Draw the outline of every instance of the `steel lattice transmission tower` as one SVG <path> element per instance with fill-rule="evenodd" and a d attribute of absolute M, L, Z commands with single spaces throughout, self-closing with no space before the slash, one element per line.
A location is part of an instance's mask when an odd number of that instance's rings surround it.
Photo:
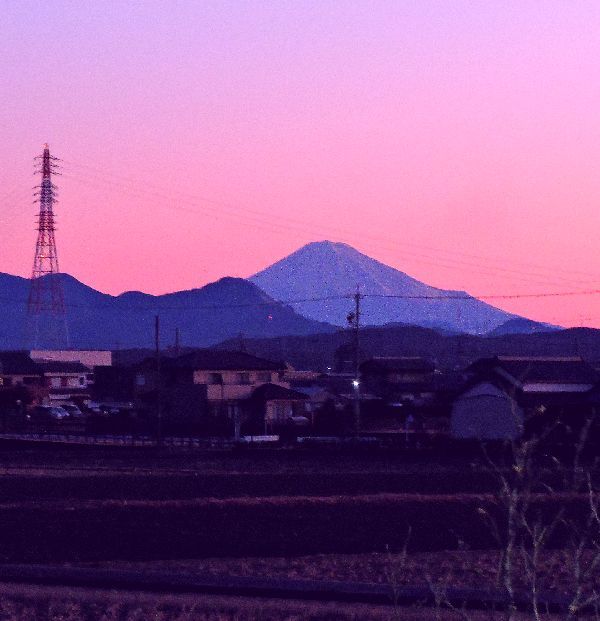
<path fill-rule="evenodd" d="M 41 175 L 41 184 L 35 187 L 35 203 L 39 204 L 37 227 L 38 232 L 27 311 L 27 336 L 29 348 L 40 348 L 64 349 L 69 347 L 69 343 L 62 283 L 60 278 L 55 235 L 55 221 L 53 207 L 56 202 L 57 188 L 52 181 L 52 174 L 59 174 L 56 170 L 56 164 L 59 160 L 51 155 L 47 143 L 42 155 L 35 158 L 37 173 Z"/>

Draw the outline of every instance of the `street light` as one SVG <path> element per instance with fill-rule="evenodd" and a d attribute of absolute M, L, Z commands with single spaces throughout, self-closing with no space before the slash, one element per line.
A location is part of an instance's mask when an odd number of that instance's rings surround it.
<path fill-rule="evenodd" d="M 352 381 L 352 385 L 354 389 L 354 418 L 355 434 L 358 439 L 360 432 L 360 382 L 358 378 L 356 378 Z"/>

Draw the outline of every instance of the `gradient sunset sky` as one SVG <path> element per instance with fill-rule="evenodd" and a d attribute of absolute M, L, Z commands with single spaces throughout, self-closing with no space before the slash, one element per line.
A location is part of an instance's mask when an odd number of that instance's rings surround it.
<path fill-rule="evenodd" d="M 32 161 L 47 141 L 53 154 L 63 158 L 57 236 L 61 269 L 95 288 L 114 294 L 130 289 L 158 293 L 200 286 L 226 275 L 246 277 L 308 242 L 325 239 L 342 241 L 431 285 L 484 294 L 527 294 L 600 289 L 600 2 L 594 1 L 322 1 L 52 1 L 3 0 L 0 21 L 0 224 L 0 271 L 29 277 L 35 244 Z M 546 322 L 600 327 L 600 295 L 493 301 L 496 305 Z"/>

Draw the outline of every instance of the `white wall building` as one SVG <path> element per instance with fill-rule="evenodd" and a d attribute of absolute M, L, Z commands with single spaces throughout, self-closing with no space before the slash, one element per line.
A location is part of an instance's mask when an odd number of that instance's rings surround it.
<path fill-rule="evenodd" d="M 463 439 L 493 440 L 514 439 L 520 436 L 524 420 L 524 413 L 515 400 L 508 394 L 490 382 L 480 382 L 459 396 L 453 403 L 451 414 L 451 435 L 456 438 Z"/>

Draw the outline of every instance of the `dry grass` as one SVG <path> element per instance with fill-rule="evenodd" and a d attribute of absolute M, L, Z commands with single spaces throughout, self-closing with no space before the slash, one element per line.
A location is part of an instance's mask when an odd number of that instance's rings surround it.
<path fill-rule="evenodd" d="M 145 594 L 117 591 L 106 591 L 52 587 L 34 587 L 26 585 L 0 585 L 0 620 L 5 621 L 250 621 L 431 621 L 458 621 L 462 615 L 448 611 L 434 611 L 430 609 L 394 609 L 388 606 L 356 605 L 328 603 L 206 596 Z M 501 618 L 490 614 L 473 612 L 468 614 L 471 621 L 494 621 Z M 517 616 L 514 621 L 525 621 L 528 616 Z"/>
<path fill-rule="evenodd" d="M 376 553 L 368 554 L 323 554 L 291 558 L 224 558 L 158 561 L 139 563 L 113 562 L 94 565 L 105 567 L 138 568 L 207 573 L 219 575 L 281 577 L 310 580 L 363 582 L 389 584 L 392 579 L 399 585 L 421 585 L 430 580 L 436 583 L 446 583 L 453 588 L 494 588 L 497 575 L 499 555 L 498 551 L 443 551 L 439 552 L 409 554 L 404 562 L 399 554 Z M 560 551 L 546 551 L 542 555 L 539 571 L 540 586 L 545 590 L 560 593 L 569 593 L 572 573 L 568 553 Z M 588 590 L 600 588 L 600 572 L 586 586 Z M 517 566 L 517 576 L 524 574 Z"/>

